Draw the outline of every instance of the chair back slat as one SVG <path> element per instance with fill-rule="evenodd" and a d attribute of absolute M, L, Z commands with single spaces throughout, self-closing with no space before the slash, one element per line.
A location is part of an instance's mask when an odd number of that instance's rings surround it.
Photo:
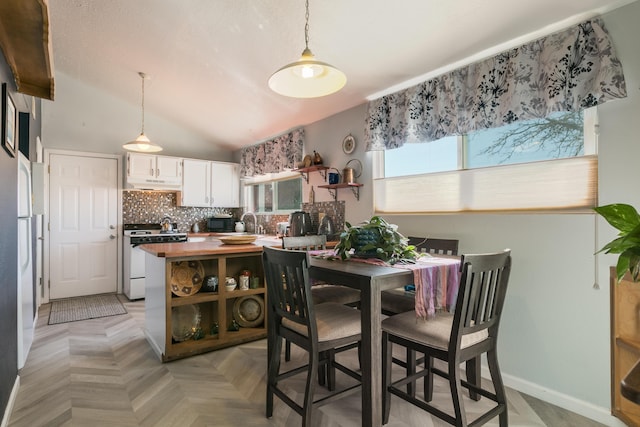
<path fill-rule="evenodd" d="M 487 329 L 487 337 L 495 339 L 506 294 L 506 290 L 510 274 L 511 262 L 510 249 L 499 253 L 463 255 L 461 265 L 461 277 L 449 346 L 452 351 L 459 347 L 463 336 L 480 332 Z"/>
<path fill-rule="evenodd" d="M 313 250 L 319 250 L 326 249 L 326 235 L 310 235 L 306 236 L 302 236 L 282 237 L 282 248 L 285 249 L 306 251 Z"/>
<path fill-rule="evenodd" d="M 457 255 L 458 253 L 459 240 L 455 239 L 443 239 L 419 237 L 408 237 L 408 244 L 415 246 L 417 252 L 425 252 L 433 254 L 450 255 Z"/>
<path fill-rule="evenodd" d="M 267 286 L 269 315 L 271 322 L 279 327 L 283 319 L 287 319 L 293 322 L 306 326 L 310 337 L 317 336 L 316 324 L 312 320 L 314 316 L 313 302 L 307 268 L 308 264 L 306 252 L 272 248 L 265 246 L 263 250 L 263 263 Z"/>

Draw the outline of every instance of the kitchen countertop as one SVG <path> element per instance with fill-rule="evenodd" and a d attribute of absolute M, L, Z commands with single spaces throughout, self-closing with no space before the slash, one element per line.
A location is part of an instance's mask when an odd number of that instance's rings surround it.
<path fill-rule="evenodd" d="M 269 246 L 282 247 L 282 240 L 274 235 L 258 235 L 257 240 L 253 243 L 237 245 L 223 244 L 217 237 L 237 235 L 242 235 L 247 233 L 222 233 L 206 232 L 204 233 L 188 233 L 188 239 L 198 239 L 198 241 L 193 241 L 184 242 L 145 244 L 139 246 L 142 250 L 157 257 L 166 258 L 170 258 L 224 254 L 244 253 L 261 252 L 263 246 Z M 327 242 L 327 248 L 333 248 L 339 242 Z"/>
<path fill-rule="evenodd" d="M 161 243 L 140 245 L 140 248 L 146 252 L 157 257 L 169 258 L 223 254 L 262 252 L 262 246 L 281 246 L 281 239 L 274 236 L 264 235 L 259 236 L 254 243 L 235 245 L 224 244 L 215 237 L 229 236 L 231 233 L 189 233 L 188 238 L 199 237 L 207 239 L 203 241 L 192 241 L 176 243 Z"/>

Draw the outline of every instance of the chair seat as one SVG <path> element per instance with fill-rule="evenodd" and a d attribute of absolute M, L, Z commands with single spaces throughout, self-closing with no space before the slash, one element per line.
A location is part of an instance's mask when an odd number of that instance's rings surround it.
<path fill-rule="evenodd" d="M 415 311 L 411 311 L 392 316 L 382 321 L 382 326 L 383 330 L 393 335 L 401 337 L 416 342 L 420 342 L 432 347 L 444 350 L 448 349 L 454 315 L 448 312 L 438 312 L 435 317 L 425 320 L 417 318 Z M 488 337 L 488 332 L 485 328 L 484 330 L 470 334 L 463 335 L 461 339 L 461 348 L 465 348 L 480 342 Z"/>
<path fill-rule="evenodd" d="M 347 305 L 359 302 L 361 298 L 360 292 L 361 291 L 344 286 L 336 285 L 321 284 L 312 286 L 311 291 L 314 303 L 315 304 L 319 304 L 331 302 Z"/>
<path fill-rule="evenodd" d="M 318 333 L 318 342 L 322 342 L 341 339 L 346 337 L 359 335 L 361 333 L 360 312 L 353 308 L 337 303 L 324 303 L 315 305 L 315 316 Z M 299 324 L 284 318 L 281 325 L 307 337 L 307 330 L 305 325 Z"/>
<path fill-rule="evenodd" d="M 402 288 L 385 291 L 381 292 L 381 307 L 382 313 L 390 315 L 412 311 L 415 309 L 415 298 L 414 294 L 408 293 Z"/>

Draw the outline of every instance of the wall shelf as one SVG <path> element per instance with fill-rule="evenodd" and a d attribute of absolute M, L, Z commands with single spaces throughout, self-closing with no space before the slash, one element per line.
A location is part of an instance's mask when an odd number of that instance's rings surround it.
<path fill-rule="evenodd" d="M 294 171 L 299 172 L 308 184 L 309 182 L 309 172 L 318 172 L 323 178 L 326 183 L 327 179 L 327 171 L 329 167 L 321 165 L 316 165 L 314 166 L 294 169 Z"/>
<path fill-rule="evenodd" d="M 337 201 L 337 197 L 338 189 L 345 188 L 350 188 L 355 196 L 356 200 L 359 200 L 359 189 L 364 185 L 357 183 L 342 183 L 340 184 L 319 185 L 318 188 L 323 188 L 327 189 L 332 197 L 333 197 L 334 201 Z"/>

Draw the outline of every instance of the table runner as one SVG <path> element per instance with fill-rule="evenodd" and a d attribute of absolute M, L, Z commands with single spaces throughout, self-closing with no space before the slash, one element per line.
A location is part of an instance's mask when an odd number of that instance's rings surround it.
<path fill-rule="evenodd" d="M 460 274 L 460 259 L 456 257 L 442 257 L 431 255 L 423 255 L 413 264 L 403 264 L 397 263 L 392 265 L 382 260 L 374 258 L 350 258 L 349 261 L 359 262 L 377 265 L 391 266 L 397 268 L 413 270 L 415 289 L 415 311 L 418 318 L 426 319 L 435 315 L 436 311 L 441 310 L 454 311 L 458 291 Z M 334 250 L 309 251 L 309 255 L 330 258 L 336 255 Z"/>

